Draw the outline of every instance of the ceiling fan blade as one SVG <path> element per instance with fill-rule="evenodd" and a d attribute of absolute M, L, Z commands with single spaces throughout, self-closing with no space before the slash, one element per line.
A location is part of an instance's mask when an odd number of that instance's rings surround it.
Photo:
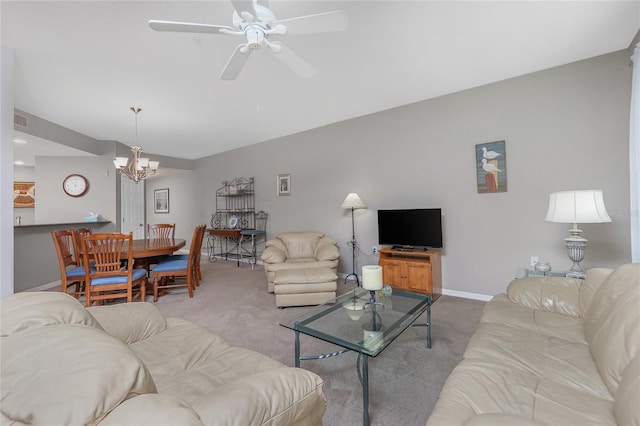
<path fill-rule="evenodd" d="M 305 61 L 290 49 L 281 43 L 273 41 L 272 44 L 277 45 L 276 49 L 271 49 L 273 55 L 302 78 L 311 78 L 316 74 L 316 70 L 311 65 Z"/>
<path fill-rule="evenodd" d="M 255 21 L 257 17 L 257 13 L 255 9 L 253 0 L 231 0 L 231 2 L 238 15 L 243 18 L 250 22 Z M 250 14 L 252 18 L 247 20 L 247 16 L 242 12 L 246 12 Z"/>
<path fill-rule="evenodd" d="M 329 32 L 344 31 L 348 28 L 348 19 L 346 14 L 340 10 L 335 11 L 298 17 L 276 21 L 274 25 L 281 24 L 286 25 L 288 34 L 303 34 Z"/>
<path fill-rule="evenodd" d="M 236 49 L 228 61 L 225 67 L 219 77 L 224 80 L 234 80 L 238 75 L 242 69 L 250 55 L 253 51 L 253 49 L 247 48 L 245 44 L 240 44 Z"/>
<path fill-rule="evenodd" d="M 219 30 L 235 31 L 233 27 L 206 24 L 192 23 L 170 21 L 150 20 L 148 24 L 153 30 L 160 31 L 183 32 L 198 33 L 225 34 Z"/>

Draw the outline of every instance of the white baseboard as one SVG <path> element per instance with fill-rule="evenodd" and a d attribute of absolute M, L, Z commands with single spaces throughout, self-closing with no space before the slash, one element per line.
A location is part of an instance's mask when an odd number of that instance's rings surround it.
<path fill-rule="evenodd" d="M 486 295 L 459 291 L 455 290 L 443 289 L 442 294 L 444 295 L 469 299 L 485 301 L 489 301 L 493 296 Z"/>
<path fill-rule="evenodd" d="M 480 294 L 465 292 L 454 290 L 443 289 L 442 294 L 444 295 L 463 298 L 468 299 L 485 301 L 489 301 L 493 296 L 488 295 Z M 347 274 L 343 273 L 336 274 L 343 280 L 347 277 Z M 362 281 L 362 278 L 358 278 Z"/>
<path fill-rule="evenodd" d="M 45 291 L 55 287 L 59 287 L 61 286 L 61 282 L 62 281 L 58 280 L 53 282 L 42 284 L 42 285 L 24 290 L 24 291 L 28 292 Z"/>

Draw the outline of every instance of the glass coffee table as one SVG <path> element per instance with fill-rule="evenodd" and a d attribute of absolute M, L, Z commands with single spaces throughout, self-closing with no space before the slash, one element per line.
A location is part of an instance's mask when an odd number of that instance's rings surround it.
<path fill-rule="evenodd" d="M 381 292 L 375 292 L 375 304 L 371 299 L 371 292 L 361 288 L 357 288 L 328 303 L 321 305 L 302 315 L 283 322 L 280 325 L 293 330 L 295 335 L 295 366 L 300 368 L 300 361 L 329 358 L 350 351 L 358 352 L 356 368 L 363 391 L 363 425 L 369 425 L 368 402 L 368 358 L 377 356 L 410 326 L 427 326 L 426 346 L 431 349 L 431 331 L 430 316 L 431 298 L 427 295 L 395 290 L 390 295 L 380 296 Z M 316 355 L 300 355 L 300 333 L 308 335 L 342 347 L 343 349 L 330 353 Z M 413 324 L 426 311 L 426 323 Z"/>

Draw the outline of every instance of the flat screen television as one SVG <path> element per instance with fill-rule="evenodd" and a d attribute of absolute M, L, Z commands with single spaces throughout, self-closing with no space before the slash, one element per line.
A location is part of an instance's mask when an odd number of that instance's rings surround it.
<path fill-rule="evenodd" d="M 440 208 L 426 208 L 422 209 L 412 209 L 378 210 L 378 240 L 380 245 L 390 245 L 400 249 L 423 248 L 436 248 L 440 249 L 443 247 L 442 228 L 442 214 Z"/>

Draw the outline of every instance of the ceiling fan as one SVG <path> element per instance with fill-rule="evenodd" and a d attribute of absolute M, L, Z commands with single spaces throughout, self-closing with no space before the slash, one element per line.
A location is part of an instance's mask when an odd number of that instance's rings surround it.
<path fill-rule="evenodd" d="M 315 69 L 290 49 L 280 42 L 269 40 L 271 36 L 290 34 L 304 34 L 341 31 L 346 30 L 348 23 L 347 16 L 340 10 L 286 19 L 278 20 L 268 6 L 268 0 L 231 0 L 234 10 L 232 17 L 232 26 L 224 26 L 208 24 L 155 20 L 150 20 L 149 25 L 153 30 L 161 31 L 200 33 L 232 35 L 241 35 L 246 38 L 246 42 L 239 45 L 231 56 L 221 74 L 220 78 L 226 80 L 234 80 L 240 72 L 253 51 L 260 48 L 263 44 L 267 46 L 274 56 L 303 78 L 311 78 L 315 73 Z"/>

